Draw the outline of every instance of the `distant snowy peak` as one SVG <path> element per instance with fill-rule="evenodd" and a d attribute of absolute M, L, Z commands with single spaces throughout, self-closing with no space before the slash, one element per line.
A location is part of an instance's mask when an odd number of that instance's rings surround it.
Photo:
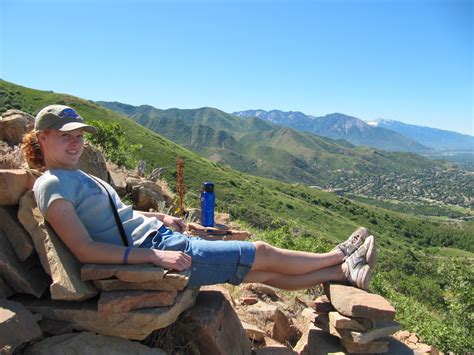
<path fill-rule="evenodd" d="M 333 113 L 320 117 L 310 116 L 298 111 L 294 112 L 293 111 L 285 112 L 277 110 L 268 111 L 262 110 L 246 110 L 232 113 L 241 117 L 256 117 L 270 121 L 276 124 L 308 132 L 333 139 L 344 139 L 355 145 L 368 145 L 377 148 L 394 151 L 412 151 L 416 152 L 430 150 L 426 147 L 397 133 L 383 128 L 375 127 L 358 118 L 338 113 Z"/>
<path fill-rule="evenodd" d="M 381 127 L 388 128 L 393 125 L 397 123 L 397 121 L 387 119 L 377 118 L 377 119 L 365 121 L 367 124 L 373 127 Z"/>

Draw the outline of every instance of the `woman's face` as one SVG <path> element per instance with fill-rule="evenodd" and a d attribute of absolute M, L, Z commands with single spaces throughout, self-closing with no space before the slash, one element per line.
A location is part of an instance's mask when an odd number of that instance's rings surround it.
<path fill-rule="evenodd" d="M 43 154 L 45 159 L 46 169 L 58 168 L 65 169 L 75 169 L 78 161 L 82 153 L 84 145 L 83 131 L 82 128 L 66 132 L 62 132 L 58 130 L 50 129 L 39 133 L 38 138 L 43 151 Z"/>

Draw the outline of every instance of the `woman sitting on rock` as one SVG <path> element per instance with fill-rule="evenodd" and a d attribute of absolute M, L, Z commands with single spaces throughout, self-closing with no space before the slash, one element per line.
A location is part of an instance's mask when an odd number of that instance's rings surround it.
<path fill-rule="evenodd" d="M 22 148 L 25 156 L 32 164 L 44 168 L 46 172 L 35 182 L 34 191 L 38 206 L 46 219 L 73 254 L 83 263 L 122 264 L 135 264 L 150 263 L 168 269 L 181 271 L 190 269 L 189 287 L 221 283 L 239 284 L 243 282 L 257 282 L 288 290 L 307 288 L 328 281 L 340 281 L 364 289 L 369 285 L 376 256 L 374 239 L 365 228 L 360 228 L 350 236 L 348 240 L 327 253 L 321 254 L 280 249 L 263 242 L 225 241 L 209 241 L 183 235 L 186 225 L 181 219 L 160 213 L 134 211 L 131 206 L 124 205 L 112 187 L 106 183 L 79 170 L 77 164 L 84 147 L 84 132 L 95 133 L 97 129 L 86 124 L 74 109 L 61 105 L 50 105 L 41 110 L 36 117 L 34 130 L 24 137 Z M 127 245 L 122 241 L 111 205 L 112 200 L 124 228 Z"/>

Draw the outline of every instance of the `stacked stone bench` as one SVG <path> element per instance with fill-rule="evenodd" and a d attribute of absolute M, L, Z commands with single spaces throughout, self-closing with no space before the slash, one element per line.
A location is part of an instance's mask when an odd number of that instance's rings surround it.
<path fill-rule="evenodd" d="M 45 221 L 36 204 L 32 190 L 23 195 L 29 184 L 20 189 L 13 189 L 24 175 L 0 172 L 0 195 L 4 197 L 0 202 L 0 352 L 8 354 L 43 338 L 76 331 L 85 331 L 133 340 L 142 340 L 155 331 L 174 323 L 181 313 L 194 305 L 199 290 L 187 288 L 188 274 L 168 271 L 153 265 L 82 265 Z M 2 192 L 10 187 L 12 197 Z"/>
<path fill-rule="evenodd" d="M 333 283 L 329 283 L 324 286 L 325 294 L 317 299 L 312 305 L 316 312 L 314 325 L 324 332 L 338 338 L 341 345 L 349 353 L 385 353 L 389 351 L 389 342 L 387 337 L 401 329 L 401 325 L 394 320 L 396 312 L 392 305 L 383 297 L 354 287 Z"/>

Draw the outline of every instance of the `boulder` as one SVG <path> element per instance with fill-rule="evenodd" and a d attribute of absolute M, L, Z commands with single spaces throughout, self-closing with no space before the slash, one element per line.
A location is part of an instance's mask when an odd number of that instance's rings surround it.
<path fill-rule="evenodd" d="M 102 292 L 98 302 L 98 311 L 105 314 L 124 312 L 136 309 L 157 307 L 166 306 L 170 306 L 174 304 L 177 295 L 177 291 L 144 291 L 138 290 L 136 291 L 120 291 Z"/>
<path fill-rule="evenodd" d="M 254 351 L 255 355 L 298 355 L 296 354 L 298 353 L 282 344 L 280 345 L 272 345 L 266 346 L 259 348 Z"/>
<path fill-rule="evenodd" d="M 129 177 L 126 179 L 127 187 L 127 192 L 132 193 L 132 197 L 134 204 L 134 208 L 145 211 L 152 209 L 157 209 L 159 203 L 164 201 L 169 206 L 174 206 L 172 197 L 165 193 L 160 186 L 153 182 L 146 180 Z"/>
<path fill-rule="evenodd" d="M 139 343 L 116 337 L 95 334 L 90 332 L 81 332 L 79 333 L 72 333 L 54 336 L 45 339 L 27 348 L 25 355 L 62 355 L 66 354 L 71 355 L 77 354 L 106 355 L 112 354 L 117 355 L 121 354 L 126 355 L 130 354 L 141 355 L 167 355 L 163 350 L 155 348 L 151 348 Z"/>
<path fill-rule="evenodd" d="M 116 170 L 110 170 L 109 168 L 110 182 L 111 185 L 119 195 L 120 196 L 125 196 L 127 192 L 126 189 L 127 186 L 126 181 L 126 175 L 122 171 Z"/>
<path fill-rule="evenodd" d="M 343 345 L 347 352 L 352 353 L 384 353 L 388 351 L 388 341 L 373 341 L 366 344 L 362 344 L 343 339 L 340 339 L 341 345 Z"/>
<path fill-rule="evenodd" d="M 257 326 L 243 321 L 241 321 L 242 326 L 244 329 L 247 336 L 252 342 L 254 341 L 258 341 L 260 342 L 264 340 L 265 336 L 267 336 L 267 334 L 261 329 Z"/>
<path fill-rule="evenodd" d="M 34 253 L 35 251 L 34 245 L 31 237 L 19 221 L 17 216 L 18 212 L 18 208 L 15 206 L 0 206 L 0 227 L 11 244 L 16 255 L 20 261 L 24 261 Z"/>
<path fill-rule="evenodd" d="M 8 110 L 4 112 L 0 118 L 0 139 L 6 142 L 10 145 L 19 145 L 22 141 L 22 136 L 26 133 L 32 130 L 34 125 L 34 117 L 24 112 L 17 110 Z"/>
<path fill-rule="evenodd" d="M 373 322 L 367 319 L 361 318 L 350 318 L 343 315 L 337 312 L 329 312 L 329 322 L 337 329 L 344 329 L 360 331 L 365 331 L 369 329 L 373 328 Z"/>
<path fill-rule="evenodd" d="M 71 324 L 65 321 L 54 320 L 50 319 L 41 319 L 38 323 L 38 324 L 42 331 L 44 335 L 51 336 L 63 334 L 72 332 L 74 330 Z"/>
<path fill-rule="evenodd" d="M 251 344 L 232 306 L 221 292 L 215 291 L 200 291 L 196 305 L 187 312 L 183 320 L 187 323 L 192 323 L 195 327 L 195 341 L 201 354 L 251 354 Z"/>
<path fill-rule="evenodd" d="M 325 284 L 325 292 L 336 310 L 340 313 L 346 316 L 351 317 L 367 318 L 373 320 L 381 320 L 392 321 L 394 318 L 396 313 L 394 308 L 386 299 L 379 295 L 370 293 L 366 291 L 350 286 L 332 283 Z"/>
<path fill-rule="evenodd" d="M 15 292 L 6 282 L 0 275 L 0 298 L 7 298 L 14 294 Z"/>
<path fill-rule="evenodd" d="M 77 330 L 86 330 L 106 335 L 116 336 L 129 339 L 142 340 L 155 330 L 163 328 L 176 321 L 177 317 L 185 310 L 193 306 L 197 295 L 198 291 L 194 289 L 187 289 L 178 294 L 174 305 L 166 307 L 159 307 L 134 310 L 126 312 L 107 314 L 103 314 L 97 311 L 97 302 L 94 300 L 88 300 L 80 302 L 45 300 L 36 300 L 30 297 L 24 297 L 18 300 L 33 312 L 42 314 L 43 318 L 69 322 L 73 328 Z"/>
<path fill-rule="evenodd" d="M 102 279 L 115 278 L 125 282 L 144 282 L 161 280 L 164 276 L 164 269 L 160 267 L 149 264 L 122 265 L 92 264 L 84 264 L 81 269 L 81 277 L 83 281 L 96 280 Z"/>
<path fill-rule="evenodd" d="M 16 256 L 10 243 L 1 230 L 0 231 L 0 275 L 7 283 L 10 288 L 17 292 L 31 294 L 40 298 L 49 285 L 50 281 L 48 276 L 41 267 L 37 258 L 33 257 L 22 263 Z"/>
<path fill-rule="evenodd" d="M 109 175 L 106 164 L 105 160 L 100 150 L 88 143 L 86 143 L 82 154 L 79 160 L 77 165 L 79 169 L 89 174 L 99 178 L 107 182 L 109 181 Z"/>
<path fill-rule="evenodd" d="M 335 311 L 335 309 L 329 300 L 326 295 L 321 295 L 313 301 L 311 301 L 307 302 L 307 305 L 312 308 L 319 314 L 327 314 L 332 311 Z"/>
<path fill-rule="evenodd" d="M 158 202 L 164 201 L 164 197 L 161 192 L 157 192 L 145 187 L 141 186 L 135 186 L 132 190 L 132 198 L 134 202 L 134 208 L 144 211 L 149 211 L 151 208 L 156 210 L 158 206 Z"/>
<path fill-rule="evenodd" d="M 35 181 L 35 178 L 32 173 L 24 169 L 0 169 L 0 206 L 10 206 L 17 205 L 21 196 L 26 192 L 32 188 Z"/>
<path fill-rule="evenodd" d="M 281 343 L 292 342 L 292 341 L 296 335 L 295 329 L 292 325 L 289 320 L 286 316 L 281 310 L 277 309 L 272 318 L 273 323 L 274 322 L 272 330 L 272 338 L 276 340 Z"/>
<path fill-rule="evenodd" d="M 200 287 L 201 292 L 202 291 L 214 291 L 222 293 L 222 294 L 233 307 L 235 306 L 235 302 L 229 290 L 222 285 L 216 284 L 218 285 L 205 285 Z"/>
<path fill-rule="evenodd" d="M 307 331 L 302 336 L 294 348 L 299 354 L 312 355 L 342 354 L 346 354 L 346 352 L 340 343 L 338 338 L 331 335 L 315 325 L 311 324 Z"/>
<path fill-rule="evenodd" d="M 10 146 L 4 141 L 0 140 L 0 169 L 19 169 L 28 168 L 28 165 L 22 154 L 21 150 L 19 146 Z"/>
<path fill-rule="evenodd" d="M 399 323 L 392 321 L 377 321 L 377 327 L 363 332 L 354 331 L 346 329 L 337 329 L 331 324 L 329 324 L 329 332 L 333 335 L 351 342 L 362 344 L 366 344 L 376 339 L 388 336 L 392 334 L 401 329 L 401 327 Z"/>
<path fill-rule="evenodd" d="M 20 221 L 31 236 L 39 256 L 44 269 L 51 277 L 53 282 L 50 287 L 51 298 L 57 300 L 72 300 L 79 301 L 91 298 L 97 295 L 98 291 L 91 282 L 82 281 L 80 274 L 81 265 L 74 255 L 69 251 L 65 245 L 52 229 L 46 224 L 40 210 L 36 207 L 36 203 L 32 190 L 20 199 L 20 207 L 18 216 Z"/>
<path fill-rule="evenodd" d="M 185 275 L 177 273 L 167 273 L 163 279 L 153 281 L 139 282 L 126 282 L 116 279 L 95 280 L 93 281 L 95 285 L 99 290 L 104 291 L 129 290 L 160 290 L 164 291 L 177 290 L 181 290 L 185 288 L 187 284 L 189 278 Z"/>
<path fill-rule="evenodd" d="M 36 321 L 36 320 L 32 313 L 21 304 L 17 302 L 10 301 L 5 299 L 0 299 L 0 354 L 11 354 L 15 348 L 24 343 L 41 336 L 42 332 Z"/>

